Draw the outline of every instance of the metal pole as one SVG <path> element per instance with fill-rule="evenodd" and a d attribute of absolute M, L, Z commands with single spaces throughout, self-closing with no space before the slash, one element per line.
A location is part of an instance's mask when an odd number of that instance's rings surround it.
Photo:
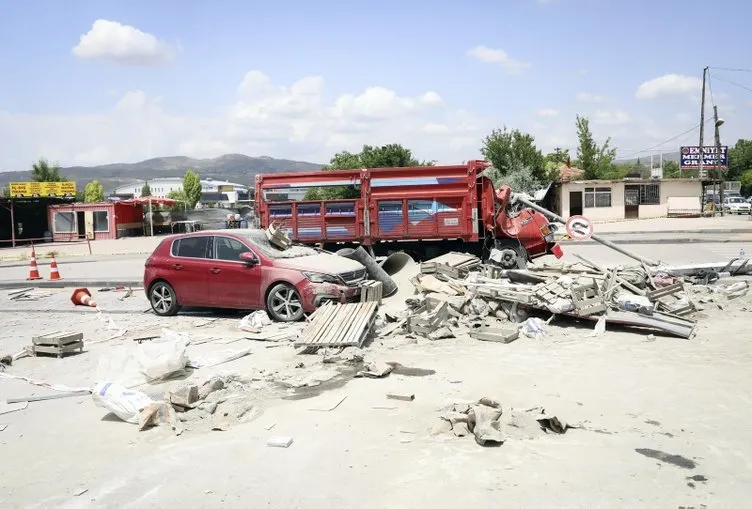
<path fill-rule="evenodd" d="M 14 203 L 12 199 L 10 199 L 10 208 L 11 230 L 11 235 L 12 247 L 16 247 L 16 239 L 15 235 L 16 227 L 14 213 Z"/>
<path fill-rule="evenodd" d="M 149 203 L 150 223 L 150 235 L 152 236 L 154 235 L 153 222 L 153 216 L 152 201 L 153 200 L 149 199 Z"/>
<path fill-rule="evenodd" d="M 719 128 L 720 126 L 718 122 L 718 112 L 717 105 L 714 105 L 714 131 L 716 151 L 715 167 L 716 177 L 717 179 L 720 173 L 719 185 L 720 191 L 719 199 L 721 207 L 720 213 L 723 218 L 724 214 L 723 205 L 724 197 L 724 191 L 723 187 L 724 183 L 723 170 L 721 167 L 721 149 Z"/>
<path fill-rule="evenodd" d="M 647 265 L 658 266 L 659 263 L 628 251 L 610 241 L 592 233 L 591 238 L 596 241 L 622 254 Z M 548 210 L 543 208 L 532 202 L 516 194 L 512 194 L 512 200 L 520 202 L 561 224 L 566 224 L 566 220 L 560 216 Z"/>

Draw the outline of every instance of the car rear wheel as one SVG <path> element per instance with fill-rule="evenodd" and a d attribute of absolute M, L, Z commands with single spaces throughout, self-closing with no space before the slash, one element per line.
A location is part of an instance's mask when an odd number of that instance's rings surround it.
<path fill-rule="evenodd" d="M 274 286 L 269 293 L 267 297 L 267 311 L 275 321 L 290 322 L 301 320 L 304 312 L 301 298 L 295 288 L 285 283 L 281 283 Z"/>
<path fill-rule="evenodd" d="M 180 308 L 175 291 L 171 285 L 164 281 L 160 281 L 151 286 L 149 293 L 149 299 L 154 313 L 159 316 L 174 316 L 178 312 Z"/>

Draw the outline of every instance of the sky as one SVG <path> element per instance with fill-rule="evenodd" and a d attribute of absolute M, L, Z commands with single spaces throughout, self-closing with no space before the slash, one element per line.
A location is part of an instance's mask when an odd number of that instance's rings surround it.
<path fill-rule="evenodd" d="M 588 116 L 596 140 L 611 138 L 621 158 L 677 151 L 680 145 L 698 144 L 702 68 L 709 66 L 708 116 L 714 103 L 725 122 L 721 129 L 722 144 L 733 145 L 739 137 L 752 137 L 752 33 L 748 26 L 752 5 L 746 0 L 718 0 L 712 3 L 689 0 L 469 0 L 463 3 L 437 0 L 321 2 L 297 0 L 264 1 L 106 0 L 26 1 L 0 0 L 0 171 L 26 170 L 40 156 L 67 166 L 130 162 L 164 156 L 214 157 L 231 152 L 325 163 L 340 150 L 358 151 L 363 144 L 402 143 L 419 158 L 455 165 L 479 157 L 484 135 L 504 126 L 530 132 L 542 150 L 576 147 L 575 115 Z M 705 140 L 712 140 L 713 124 L 708 122 Z"/>

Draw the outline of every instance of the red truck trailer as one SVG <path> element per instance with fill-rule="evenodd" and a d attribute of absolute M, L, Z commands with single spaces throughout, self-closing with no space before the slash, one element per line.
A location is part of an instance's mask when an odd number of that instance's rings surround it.
<path fill-rule="evenodd" d="M 376 256 L 403 249 L 418 259 L 430 258 L 451 250 L 469 251 L 507 267 L 524 266 L 527 260 L 550 253 L 554 249 L 553 236 L 556 228 L 540 212 L 510 204 L 511 190 L 505 186 L 495 191 L 490 179 L 482 175 L 483 170 L 491 165 L 484 161 L 472 160 L 463 165 L 386 168 L 270 174 L 257 175 L 255 186 L 256 212 L 263 228 L 273 223 L 287 232 L 294 241 L 321 246 L 330 250 L 360 244 Z M 347 186 L 355 198 L 331 200 L 274 201 L 273 196 L 283 196 L 286 190 L 300 190 L 331 186 Z"/>

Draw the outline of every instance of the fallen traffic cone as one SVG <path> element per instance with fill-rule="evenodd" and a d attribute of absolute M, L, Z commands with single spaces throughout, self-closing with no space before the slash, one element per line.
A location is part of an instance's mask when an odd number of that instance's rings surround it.
<path fill-rule="evenodd" d="M 82 305 L 92 307 L 96 307 L 96 303 L 92 300 L 90 292 L 85 288 L 79 288 L 75 289 L 71 297 L 71 301 L 76 305 Z"/>
<path fill-rule="evenodd" d="M 26 280 L 36 280 L 43 279 L 40 274 L 38 269 L 35 252 L 33 245 L 32 250 L 30 266 L 30 272 L 29 276 Z"/>
<path fill-rule="evenodd" d="M 49 280 L 61 280 L 63 279 L 60 275 L 57 264 L 53 253 L 51 257 L 50 270 L 50 276 Z"/>

